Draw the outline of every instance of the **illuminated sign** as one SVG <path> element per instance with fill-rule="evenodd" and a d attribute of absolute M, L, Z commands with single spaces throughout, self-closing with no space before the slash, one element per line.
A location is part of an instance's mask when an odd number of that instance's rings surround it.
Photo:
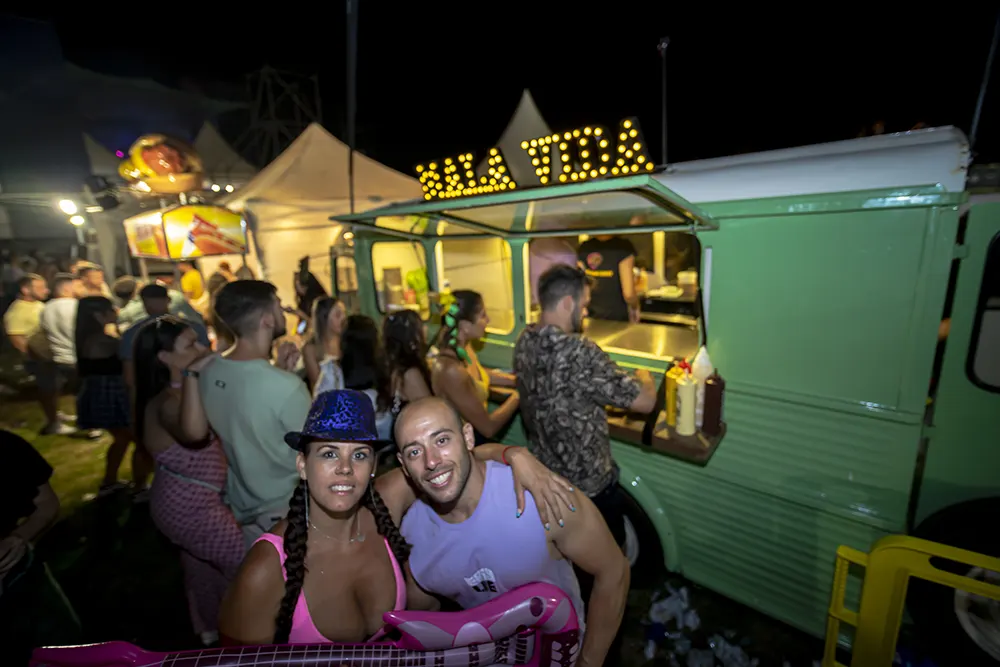
<path fill-rule="evenodd" d="M 617 133 L 612 134 L 604 127 L 596 125 L 521 141 L 520 148 L 526 152 L 541 184 L 576 182 L 603 177 L 623 176 L 653 171 L 654 165 L 647 152 L 645 139 L 636 118 L 630 117 L 620 121 Z M 441 199 L 489 193 L 514 189 L 518 186 L 511 176 L 502 154 L 498 148 L 490 148 L 487 173 L 478 175 L 473 166 L 473 154 L 469 153 L 416 166 L 425 200 Z"/>
<path fill-rule="evenodd" d="M 646 144 L 637 120 L 633 118 L 625 118 L 619 125 L 617 136 L 610 136 L 606 129 L 600 126 L 591 126 L 523 141 L 519 145 L 528 155 L 542 185 L 552 182 L 576 182 L 603 176 L 625 176 L 653 170 L 654 166 L 646 151 Z"/>
<path fill-rule="evenodd" d="M 484 194 L 516 188 L 517 184 L 510 175 L 502 154 L 498 148 L 490 148 L 487 173 L 483 175 L 477 175 L 472 165 L 473 153 L 468 153 L 415 167 L 423 190 L 425 200 L 440 199 L 479 194 Z"/>
<path fill-rule="evenodd" d="M 246 224 L 240 215 L 220 206 L 208 205 L 187 205 L 140 214 L 124 220 L 125 233 L 130 252 L 133 257 L 144 257 L 171 260 L 230 254 L 244 254 L 247 246 Z"/>

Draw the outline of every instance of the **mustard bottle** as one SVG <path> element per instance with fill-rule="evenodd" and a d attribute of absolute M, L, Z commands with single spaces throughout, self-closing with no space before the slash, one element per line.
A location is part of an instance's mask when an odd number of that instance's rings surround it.
<path fill-rule="evenodd" d="M 677 416 L 677 380 L 683 377 L 685 372 L 682 363 L 674 366 L 666 373 L 666 417 L 668 426 L 672 427 L 676 426 Z"/>
<path fill-rule="evenodd" d="M 677 418 L 676 433 L 680 436 L 693 436 L 696 432 L 696 383 L 690 372 L 686 368 L 684 374 L 677 382 Z"/>

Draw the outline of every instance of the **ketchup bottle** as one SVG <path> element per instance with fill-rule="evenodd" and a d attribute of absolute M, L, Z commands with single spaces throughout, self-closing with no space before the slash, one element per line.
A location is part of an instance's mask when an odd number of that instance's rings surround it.
<path fill-rule="evenodd" d="M 725 382 L 716 369 L 705 381 L 705 394 L 702 431 L 706 436 L 713 437 L 720 434 L 723 420 L 723 413 Z"/>

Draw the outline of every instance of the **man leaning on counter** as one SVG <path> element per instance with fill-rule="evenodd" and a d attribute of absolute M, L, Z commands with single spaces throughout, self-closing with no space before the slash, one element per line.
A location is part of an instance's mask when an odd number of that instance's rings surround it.
<path fill-rule="evenodd" d="M 529 326 L 520 335 L 514 350 L 514 369 L 521 401 L 520 409 L 533 452 L 544 465 L 567 478 L 594 502 L 619 545 L 625 545 L 625 532 L 622 500 L 618 482 L 619 470 L 612 459 L 606 409 L 608 405 L 640 413 L 650 413 L 655 406 L 656 388 L 649 372 L 641 369 L 632 376 L 625 372 L 596 344 L 580 335 L 591 297 L 590 280 L 582 269 L 558 263 L 544 272 L 538 282 L 538 297 L 542 312 L 539 322 Z M 594 578 L 577 570 L 583 600 L 589 600 Z"/>

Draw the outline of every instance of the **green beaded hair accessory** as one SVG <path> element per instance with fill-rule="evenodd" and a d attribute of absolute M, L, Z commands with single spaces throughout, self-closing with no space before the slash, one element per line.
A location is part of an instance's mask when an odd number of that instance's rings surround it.
<path fill-rule="evenodd" d="M 470 362 L 468 353 L 462 348 L 458 346 L 457 335 L 457 317 L 459 313 L 459 307 L 457 302 L 450 305 L 443 318 L 444 323 L 449 329 L 448 344 L 455 352 L 459 359 L 466 363 Z"/>

